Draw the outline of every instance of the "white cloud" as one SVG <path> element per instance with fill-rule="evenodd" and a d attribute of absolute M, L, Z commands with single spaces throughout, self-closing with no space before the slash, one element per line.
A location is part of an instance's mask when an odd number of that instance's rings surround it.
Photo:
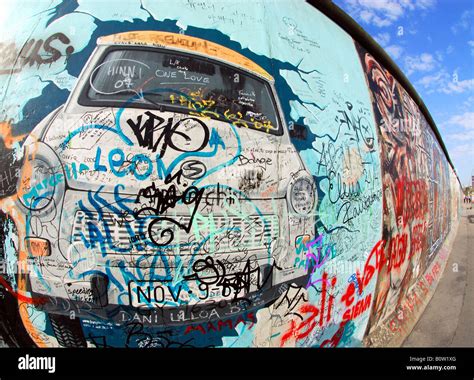
<path fill-rule="evenodd" d="M 463 101 L 461 108 L 464 110 L 470 110 L 474 109 L 474 95 L 472 95 L 467 98 L 467 99 Z"/>
<path fill-rule="evenodd" d="M 472 24 L 472 19 L 474 15 L 474 10 L 467 10 L 462 13 L 460 20 L 451 27 L 453 34 L 456 34 L 462 31 L 468 30 L 469 29 L 471 24 Z"/>
<path fill-rule="evenodd" d="M 447 122 L 446 124 L 449 125 L 459 126 L 467 130 L 472 130 L 470 131 L 474 132 L 474 112 L 465 112 L 465 113 L 457 115 L 452 116 Z"/>
<path fill-rule="evenodd" d="M 456 146 L 448 151 L 450 156 L 454 159 L 458 159 L 461 161 L 465 161 L 468 156 L 469 158 L 472 154 L 474 146 L 473 142 L 472 141 L 470 142 L 465 144 L 461 144 Z M 462 165 L 456 165 L 458 167 Z"/>
<path fill-rule="evenodd" d="M 377 42 L 383 47 L 385 47 L 390 41 L 391 37 L 389 33 L 388 32 L 384 32 L 378 34 L 374 37 Z"/>
<path fill-rule="evenodd" d="M 449 94 L 458 94 L 474 90 L 474 78 L 461 80 L 460 78 L 456 79 L 456 72 L 451 75 L 443 68 L 436 73 L 424 76 L 415 83 L 421 86 L 425 89 L 428 94 L 436 92 L 440 93 Z"/>
<path fill-rule="evenodd" d="M 468 91 L 474 90 L 474 78 L 471 78 L 471 79 L 452 81 L 448 83 L 446 88 L 445 88 L 440 92 L 443 92 L 447 94 L 456 93 L 462 93 Z"/>
<path fill-rule="evenodd" d="M 422 10 L 430 9 L 436 4 L 436 0 L 344 0 L 343 2 L 347 7 L 350 14 L 355 15 L 356 18 L 367 24 L 372 24 L 378 27 L 385 27 L 391 25 L 409 11 Z"/>
<path fill-rule="evenodd" d="M 385 51 L 391 56 L 395 59 L 398 59 L 403 51 L 403 47 L 398 45 L 390 45 L 385 48 Z"/>
<path fill-rule="evenodd" d="M 405 65 L 406 71 L 408 75 L 418 71 L 423 72 L 427 72 L 433 70 L 437 66 L 437 62 L 431 54 L 427 53 L 423 53 L 415 56 L 406 56 L 405 61 Z"/>
<path fill-rule="evenodd" d="M 454 146 L 449 152 L 454 157 L 461 157 L 463 154 L 468 153 L 467 146 L 472 146 L 474 143 L 474 112 L 469 111 L 453 116 L 440 126 L 443 130 L 447 141 L 451 141 Z M 460 141 L 464 144 L 459 144 Z M 472 148 L 470 153 L 472 155 Z"/>
<path fill-rule="evenodd" d="M 474 130 L 470 131 L 459 133 L 449 134 L 448 133 L 447 138 L 454 141 L 461 141 L 466 142 L 464 141 L 473 140 L 474 142 Z"/>
<path fill-rule="evenodd" d="M 470 40 L 469 42 L 468 40 L 468 44 L 471 48 L 471 55 L 474 55 L 474 40 Z"/>
<path fill-rule="evenodd" d="M 415 83 L 419 85 L 420 85 L 426 89 L 429 89 L 440 84 L 441 83 L 445 83 L 450 78 L 448 74 L 447 74 L 445 70 L 442 70 L 434 74 L 428 75 L 427 75 L 423 77 Z"/>
<path fill-rule="evenodd" d="M 359 14 L 360 19 L 367 24 L 373 23 L 374 24 L 379 27 L 383 27 L 391 25 L 393 23 L 389 19 L 385 19 L 381 17 L 378 16 L 375 12 L 368 10 L 361 10 Z"/>
<path fill-rule="evenodd" d="M 453 159 L 461 180 L 470 178 L 468 174 L 472 169 L 472 157 L 474 150 L 474 111 L 466 111 L 466 112 L 452 116 L 449 120 L 441 125 L 444 131 L 445 139 L 447 143 L 449 155 Z"/>
<path fill-rule="evenodd" d="M 436 4 L 436 0 L 416 0 L 416 4 L 419 8 L 423 9 L 427 9 L 431 8 Z"/>
<path fill-rule="evenodd" d="M 474 150 L 474 141 L 472 138 L 468 140 L 461 141 L 456 139 L 450 139 L 448 135 L 446 143 L 448 148 L 448 152 L 454 163 L 457 172 L 459 177 L 464 184 L 471 184 L 471 173 L 473 168 L 472 163 L 472 154 Z"/>

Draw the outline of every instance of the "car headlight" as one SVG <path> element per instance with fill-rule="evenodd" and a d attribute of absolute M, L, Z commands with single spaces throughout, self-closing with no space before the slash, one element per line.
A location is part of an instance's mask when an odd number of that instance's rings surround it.
<path fill-rule="evenodd" d="M 308 216 L 313 210 L 315 203 L 315 189 L 313 181 L 308 177 L 304 176 L 296 179 L 293 183 L 290 188 L 289 195 L 289 201 L 292 209 L 298 214 L 302 216 Z"/>
<path fill-rule="evenodd" d="M 65 184 L 65 179 L 63 170 L 61 165 L 59 159 L 51 148 L 42 142 L 36 142 L 33 149 L 31 146 L 26 146 L 24 154 L 25 158 L 18 183 L 17 189 L 18 199 L 22 206 L 31 211 L 43 213 L 44 212 L 49 212 L 50 207 L 53 203 L 53 199 L 58 200 L 64 192 Z"/>
<path fill-rule="evenodd" d="M 35 158 L 29 161 L 25 166 L 19 189 L 19 200 L 26 208 L 37 211 L 43 209 L 49 205 L 53 199 L 57 181 L 56 174 L 52 169 L 48 163 L 40 158 Z"/>

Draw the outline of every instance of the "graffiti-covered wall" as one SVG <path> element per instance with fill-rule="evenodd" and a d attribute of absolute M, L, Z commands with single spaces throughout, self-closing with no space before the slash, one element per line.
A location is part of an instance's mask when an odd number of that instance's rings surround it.
<path fill-rule="evenodd" d="M 432 295 L 445 266 L 457 224 L 459 195 L 458 181 L 428 122 L 407 92 L 381 64 L 338 25 L 311 5 L 296 0 L 252 1 L 60 1 L 16 2 L 9 12 L 22 12 L 22 19 L 6 16 L 0 46 L 0 196 L 0 292 L 0 334 L 8 345 L 51 347 L 266 347 L 299 346 L 331 347 L 399 345 L 408 334 Z"/>

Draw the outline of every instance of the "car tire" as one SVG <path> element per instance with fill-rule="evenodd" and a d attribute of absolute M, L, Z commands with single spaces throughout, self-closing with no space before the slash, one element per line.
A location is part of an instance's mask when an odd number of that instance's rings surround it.
<path fill-rule="evenodd" d="M 4 346 L 13 347 L 31 348 L 36 346 L 34 342 L 24 327 L 19 311 L 19 306 L 18 299 L 4 286 L 0 283 L 0 345 Z M 5 229 L 7 224 L 11 219 L 4 213 L 0 211 L 0 268 L 6 268 L 6 259 L 5 254 L 6 240 Z M 14 288 L 11 283 L 11 278 L 8 278 L 7 273 L 0 273 L 4 284 L 11 288 Z"/>
<path fill-rule="evenodd" d="M 83 333 L 81 324 L 78 319 L 70 319 L 69 317 L 61 315 L 49 314 L 49 316 L 54 334 L 60 346 L 64 347 L 73 348 L 83 348 L 87 347 L 87 343 Z"/>
<path fill-rule="evenodd" d="M 2 287 L 0 285 L 0 340 L 1 345 L 9 347 L 26 348 L 35 348 L 36 345 L 26 330 L 23 324 L 19 312 L 17 299 Z"/>

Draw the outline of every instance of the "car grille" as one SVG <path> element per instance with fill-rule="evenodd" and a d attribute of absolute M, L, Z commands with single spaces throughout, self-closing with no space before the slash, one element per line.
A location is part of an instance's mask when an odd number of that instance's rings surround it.
<path fill-rule="evenodd" d="M 168 221 L 161 221 L 155 224 L 153 232 L 158 235 L 161 230 L 172 229 L 175 236 L 174 240 L 165 247 L 159 247 L 165 251 L 170 250 L 181 253 L 198 249 L 206 253 L 225 253 L 264 249 L 268 248 L 270 243 L 280 236 L 278 215 L 250 215 L 244 218 L 241 217 L 209 214 L 196 216 L 189 233 L 179 229 L 176 225 Z M 103 213 L 76 211 L 71 237 L 71 242 L 85 242 L 90 244 L 92 240 L 99 240 L 102 235 L 105 241 L 109 235 L 111 244 L 107 244 L 107 253 L 114 254 L 114 249 L 109 246 L 121 248 L 122 252 L 116 252 L 123 254 L 123 249 L 129 247 L 129 254 L 143 254 L 145 250 L 156 251 L 156 249 L 148 238 L 148 225 L 152 219 L 136 219 L 132 216 L 120 217 L 110 213 Z M 173 219 L 184 225 L 189 225 L 190 216 L 173 216 Z"/>

